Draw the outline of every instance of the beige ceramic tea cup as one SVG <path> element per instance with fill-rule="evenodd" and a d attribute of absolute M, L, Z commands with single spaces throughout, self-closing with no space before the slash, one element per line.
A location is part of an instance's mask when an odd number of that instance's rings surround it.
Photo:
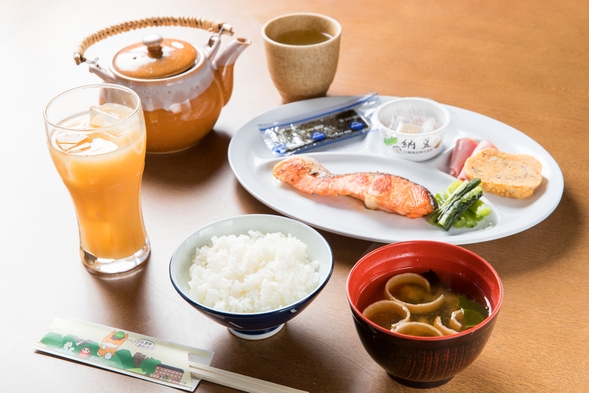
<path fill-rule="evenodd" d="M 340 40 L 342 29 L 340 24 L 334 19 L 324 15 L 309 13 L 294 13 L 276 17 L 265 24 L 262 29 L 268 67 L 274 84 L 282 97 L 284 103 L 318 97 L 325 96 L 336 74 L 339 55 Z"/>

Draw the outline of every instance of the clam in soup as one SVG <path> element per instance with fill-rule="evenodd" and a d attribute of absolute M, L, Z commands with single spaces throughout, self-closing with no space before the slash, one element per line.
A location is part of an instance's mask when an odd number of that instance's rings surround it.
<path fill-rule="evenodd" d="M 411 273 L 402 273 L 389 278 L 385 277 L 375 281 L 363 292 L 361 304 L 368 304 L 363 311 L 364 316 L 376 324 L 386 329 L 402 334 L 418 336 L 441 336 L 455 334 L 468 329 L 482 322 L 491 312 L 489 302 L 477 288 L 462 281 L 456 276 L 451 285 L 443 283 L 432 270 L 424 274 Z"/>

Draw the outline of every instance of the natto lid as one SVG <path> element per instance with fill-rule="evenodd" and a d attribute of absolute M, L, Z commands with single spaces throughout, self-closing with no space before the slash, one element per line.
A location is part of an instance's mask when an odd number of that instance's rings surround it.
<path fill-rule="evenodd" d="M 125 48 L 116 54 L 113 60 L 113 67 L 120 73 L 129 77 L 141 79 L 155 79 L 164 78 L 180 74 L 193 66 L 197 57 L 197 51 L 192 45 L 184 41 L 176 39 L 164 39 L 160 36 L 156 34 L 152 34 L 145 37 L 141 43 L 138 43 Z"/>

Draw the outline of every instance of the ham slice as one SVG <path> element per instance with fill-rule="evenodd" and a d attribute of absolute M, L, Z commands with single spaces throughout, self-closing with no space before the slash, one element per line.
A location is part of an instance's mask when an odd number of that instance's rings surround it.
<path fill-rule="evenodd" d="M 467 158 L 469 158 L 474 150 L 477 146 L 478 142 L 470 138 L 461 138 L 456 141 L 454 149 L 452 153 L 450 164 L 450 175 L 456 177 L 458 176 L 462 169 Z"/>
<path fill-rule="evenodd" d="M 497 150 L 497 148 L 490 142 L 486 140 L 482 140 L 471 153 L 470 157 L 473 157 L 483 150 L 489 148 Z M 463 166 L 457 178 L 461 180 L 470 180 L 466 173 L 464 166 Z"/>

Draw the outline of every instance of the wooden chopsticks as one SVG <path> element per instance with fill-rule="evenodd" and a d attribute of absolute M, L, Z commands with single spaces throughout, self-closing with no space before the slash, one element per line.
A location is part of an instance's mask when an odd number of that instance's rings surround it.
<path fill-rule="evenodd" d="M 246 392 L 253 393 L 309 393 L 304 391 L 269 382 L 254 378 L 216 368 L 194 362 L 189 362 L 191 375 L 197 378 Z"/>

